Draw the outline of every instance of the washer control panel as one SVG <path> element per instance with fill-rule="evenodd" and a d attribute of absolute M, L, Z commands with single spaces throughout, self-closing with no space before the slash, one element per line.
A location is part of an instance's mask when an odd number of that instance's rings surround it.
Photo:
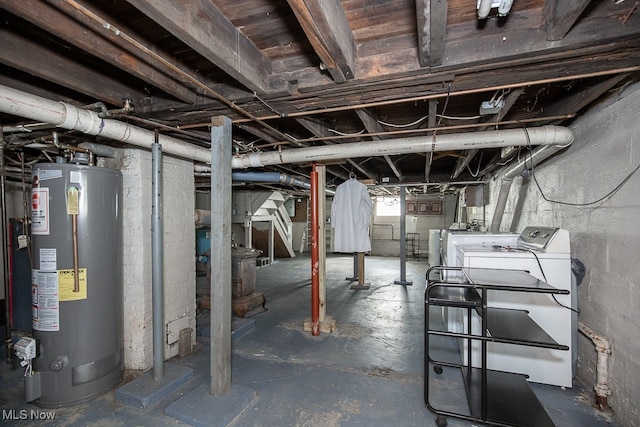
<path fill-rule="evenodd" d="M 545 250 L 556 235 L 559 229 L 554 227 L 547 227 L 531 226 L 525 228 L 520 235 L 518 239 L 518 246 L 528 249 L 539 250 Z"/>

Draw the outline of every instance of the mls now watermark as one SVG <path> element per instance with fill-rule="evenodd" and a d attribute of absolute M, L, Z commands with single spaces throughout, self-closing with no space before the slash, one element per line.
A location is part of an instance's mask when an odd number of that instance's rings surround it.
<path fill-rule="evenodd" d="M 1 421 L 14 420 L 45 420 L 49 421 L 55 419 L 56 413 L 53 411 L 45 411 L 37 410 L 31 409 L 33 410 L 2 410 L 2 416 Z"/>

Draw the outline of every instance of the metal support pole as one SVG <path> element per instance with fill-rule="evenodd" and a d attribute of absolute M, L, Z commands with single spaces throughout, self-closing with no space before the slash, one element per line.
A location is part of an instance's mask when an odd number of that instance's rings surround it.
<path fill-rule="evenodd" d="M 231 240 L 232 182 L 231 160 L 232 154 L 232 123 L 230 118 L 221 116 L 212 117 L 211 136 L 211 168 L 217 172 L 211 174 L 211 206 L 217 209 L 212 209 L 211 222 L 211 276 L 210 289 L 211 301 L 210 320 L 211 328 L 210 351 L 211 358 L 210 373 L 211 377 L 210 394 L 215 395 L 226 395 L 231 389 L 231 333 L 232 279 Z"/>
<path fill-rule="evenodd" d="M 402 187 L 400 190 L 400 208 L 401 212 L 400 219 L 400 267 L 401 275 L 399 281 L 394 281 L 394 284 L 403 285 L 413 285 L 411 280 L 407 281 L 406 278 L 406 188 Z"/>
<path fill-rule="evenodd" d="M 4 159 L 4 151 L 5 143 L 1 127 L 0 128 L 0 211 L 2 224 L 1 228 L 2 236 L 3 274 L 3 283 L 5 294 L 5 301 L 6 305 L 5 309 L 6 331 L 4 339 L 5 341 L 6 359 L 7 363 L 11 363 L 13 358 L 11 341 L 12 335 L 12 320 L 10 314 L 10 305 L 12 302 L 9 298 L 11 294 L 9 289 L 8 268 L 9 263 L 8 259 L 8 238 L 7 219 L 6 198 L 5 194 L 6 188 L 6 177 Z"/>
<path fill-rule="evenodd" d="M 319 307 L 320 303 L 319 298 L 319 261 L 318 238 L 318 191 L 316 166 L 314 162 L 310 178 L 311 184 L 310 194 L 311 208 L 311 232 L 312 236 L 311 259 L 312 268 L 311 291 L 312 326 L 311 331 L 313 336 L 317 336 L 320 332 L 319 317 Z"/>
<path fill-rule="evenodd" d="M 164 373 L 164 294 L 163 271 L 163 226 L 162 217 L 163 213 L 162 204 L 162 197 L 163 193 L 162 186 L 162 146 L 155 142 L 152 146 L 152 301 L 153 323 L 153 377 L 154 381 L 159 381 L 163 379 Z M 156 129 L 156 142 L 158 138 L 158 132 Z"/>

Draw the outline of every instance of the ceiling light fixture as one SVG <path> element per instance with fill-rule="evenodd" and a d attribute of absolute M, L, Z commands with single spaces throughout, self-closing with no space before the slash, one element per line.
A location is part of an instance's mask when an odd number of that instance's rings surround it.
<path fill-rule="evenodd" d="M 506 16 L 510 11 L 514 0 L 477 0 L 478 19 L 486 19 L 488 16 L 491 8 L 498 8 L 498 16 L 501 17 Z"/>

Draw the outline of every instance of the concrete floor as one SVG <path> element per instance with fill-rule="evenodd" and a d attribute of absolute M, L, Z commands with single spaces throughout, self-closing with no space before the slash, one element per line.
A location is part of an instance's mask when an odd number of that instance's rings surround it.
<path fill-rule="evenodd" d="M 327 314 L 336 320 L 337 330 L 315 337 L 303 330 L 303 321 L 310 316 L 310 262 L 307 256 L 281 260 L 257 270 L 257 290 L 265 294 L 267 311 L 257 308 L 246 316 L 255 322 L 255 328 L 233 342 L 232 387 L 250 391 L 249 401 L 237 413 L 212 415 L 201 425 L 256 426 L 435 426 L 435 416 L 426 408 L 423 398 L 423 336 L 425 272 L 429 267 L 425 260 L 408 260 L 406 279 L 414 281 L 412 286 L 393 285 L 394 280 L 400 279 L 399 259 L 395 258 L 366 257 L 366 281 L 370 283 L 370 290 L 351 291 L 345 277 L 353 276 L 353 257 L 332 255 L 327 259 Z M 209 340 L 206 336 L 208 313 L 204 312 L 199 318 L 198 344 L 191 355 L 171 360 L 168 365 L 194 368 L 194 377 L 161 401 L 145 410 L 137 409 L 115 400 L 113 391 L 84 404 L 54 410 L 54 421 L 33 420 L 11 421 L 7 419 L 8 411 L 39 410 L 37 406 L 24 403 L 21 370 L 0 363 L 0 398 L 1 424 L 12 425 L 99 426 L 179 426 L 187 425 L 165 414 L 167 408 L 182 397 L 200 389 L 207 390 L 209 382 Z M 575 382 L 572 390 L 533 384 L 535 392 L 557 426 L 618 426 L 612 414 L 599 412 L 592 407 L 592 387 Z M 454 378 L 446 373 L 432 382 L 433 398 L 464 409 L 465 396 Z M 448 426 L 467 426 L 475 424 L 448 417 Z M 191 411 L 207 413 L 211 408 L 194 406 Z"/>

